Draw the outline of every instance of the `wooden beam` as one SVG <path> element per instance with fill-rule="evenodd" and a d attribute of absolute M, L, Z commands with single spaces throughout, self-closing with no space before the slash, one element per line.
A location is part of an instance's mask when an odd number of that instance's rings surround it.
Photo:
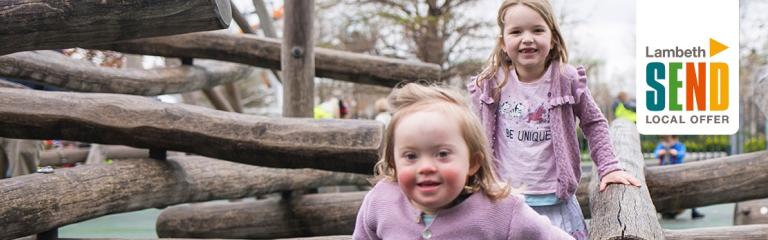
<path fill-rule="evenodd" d="M 163 103 L 143 97 L 114 94 L 55 92 L 0 88 L 0 136 L 12 138 L 35 139 L 59 139 L 147 148 L 153 148 L 192 153 L 253 165 L 288 168 L 315 168 L 336 171 L 371 174 L 373 166 L 378 159 L 378 151 L 383 135 L 383 125 L 373 120 L 322 120 L 287 118 L 272 118 L 224 112 L 191 105 Z"/>
<path fill-rule="evenodd" d="M 281 52 L 281 67 L 283 75 L 283 111 L 282 116 L 287 117 L 302 117 L 309 118 L 313 117 L 314 99 L 314 94 L 315 60 L 313 31 L 314 21 L 314 0 L 304 0 L 302 1 L 288 1 L 284 3 L 285 9 L 285 15 L 283 36 Z"/>
<path fill-rule="evenodd" d="M 118 69 L 97 66 L 84 60 L 74 59 L 54 51 L 33 51 L 16 53 L 0 57 L 0 76 L 17 78 L 74 91 L 85 92 L 117 93 L 150 96 L 187 92 L 212 87 L 217 85 L 242 79 L 252 72 L 252 68 L 245 65 L 209 60 L 200 60 L 196 61 L 197 66 L 183 66 L 145 70 L 141 69 Z"/>
<path fill-rule="evenodd" d="M 274 169 L 251 166 L 197 156 L 181 156 L 162 161 L 147 159 L 135 159 L 115 161 L 111 164 L 84 165 L 76 168 L 57 169 L 53 174 L 34 174 L 0 180 L 0 201 L 7 204 L 0 205 L 0 239 L 11 239 L 38 233 L 54 228 L 106 215 L 150 208 L 160 208 L 182 203 L 206 201 L 221 199 L 233 199 L 285 191 L 337 185 L 367 185 L 366 176 L 305 169 L 294 170 L 286 169 Z"/>
<path fill-rule="evenodd" d="M 23 51 L 49 49 L 58 49 L 109 43 L 125 40 L 228 28 L 231 19 L 230 0 L 196 0 L 182 1 L 160 0 L 149 2 L 138 0 L 106 1 L 37 0 L 8 0 L 0 2 L 0 33 L 0 55 Z"/>
<path fill-rule="evenodd" d="M 735 155 L 723 158 L 707 160 L 675 165 L 653 167 L 646 169 L 647 183 L 650 189 L 654 204 L 659 211 L 671 211 L 717 204 L 764 198 L 768 197 L 768 156 L 768 150 L 752 153 Z"/>
<path fill-rule="evenodd" d="M 134 40 L 117 44 L 98 46 L 92 48 L 112 50 L 128 53 L 174 57 L 188 57 L 213 59 L 241 63 L 264 68 L 281 69 L 281 44 L 279 40 L 247 35 L 216 32 L 205 32 L 163 37 Z M 315 73 L 317 77 L 323 77 L 352 82 L 392 87 L 403 81 L 414 81 L 418 80 L 433 81 L 440 81 L 441 70 L 438 65 L 409 60 L 395 59 L 321 48 L 315 48 Z"/>
<path fill-rule="evenodd" d="M 612 142 L 621 166 L 626 172 L 641 181 L 643 187 L 639 187 L 617 184 L 609 185 L 604 192 L 599 192 L 599 179 L 594 176 L 589 183 L 592 219 L 589 225 L 589 239 L 663 239 L 663 233 L 656 216 L 656 212 L 651 199 L 645 179 L 643 158 L 640 149 L 639 134 L 635 125 L 628 121 L 619 119 L 613 121 L 610 131 Z M 596 168 L 593 168 L 593 177 L 595 174 Z"/>
<path fill-rule="evenodd" d="M 255 34 L 255 32 L 251 27 L 246 18 L 242 16 L 242 14 L 236 6 L 235 4 L 231 4 L 231 9 L 233 18 L 243 33 L 251 34 Z"/>
<path fill-rule="evenodd" d="M 645 178 L 652 200 L 657 211 L 671 211 L 696 207 L 701 207 L 716 204 L 729 203 L 755 199 L 768 198 L 768 174 L 768 151 L 761 151 L 752 153 L 735 155 L 721 158 L 705 160 L 676 165 L 647 167 L 645 171 Z M 590 218 L 588 193 L 586 189 L 592 174 L 583 175 L 576 194 L 586 218 Z"/>
<path fill-rule="evenodd" d="M 39 166 L 58 166 L 64 164 L 80 162 L 85 162 L 90 150 L 87 148 L 76 148 L 72 149 L 54 149 L 41 151 Z M 124 146 L 102 146 L 102 150 L 108 159 L 146 158 L 150 157 L 148 149 L 141 149 Z"/>
<path fill-rule="evenodd" d="M 757 224 L 753 225 L 732 226 L 722 227 L 716 227 L 700 228 L 676 230 L 672 230 L 664 229 L 664 235 L 666 240 L 736 240 L 734 239 L 743 240 L 763 240 L 768 239 L 768 224 Z"/>
<path fill-rule="evenodd" d="M 265 36 L 271 38 L 278 38 L 273 23 L 272 18 L 268 12 L 265 2 L 262 0 L 252 0 L 257 15 L 259 18 L 259 26 L 262 30 Z"/>
<path fill-rule="evenodd" d="M 163 211 L 158 217 L 156 227 L 159 238 L 225 238 L 248 239 L 265 239 L 330 235 L 351 235 L 355 226 L 356 215 L 366 192 L 349 192 L 347 193 L 310 194 L 285 199 L 273 198 L 251 202 L 227 203 L 171 207 Z"/>

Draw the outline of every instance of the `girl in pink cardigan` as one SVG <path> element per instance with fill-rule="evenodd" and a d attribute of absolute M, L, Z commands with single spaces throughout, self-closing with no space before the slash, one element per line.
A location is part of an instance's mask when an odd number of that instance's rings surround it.
<path fill-rule="evenodd" d="M 514 187 L 520 187 L 524 194 L 526 203 L 539 213 L 549 218 L 552 223 L 579 239 L 587 239 L 588 235 L 579 205 L 574 195 L 580 178 L 580 154 L 576 132 L 576 117 L 588 141 L 591 155 L 601 180 L 600 185 L 601 192 L 608 183 L 619 183 L 639 186 L 640 182 L 619 168 L 608 133 L 608 124 L 587 89 L 586 74 L 583 68 L 575 68 L 567 64 L 567 51 L 548 0 L 507 0 L 502 3 L 498 13 L 497 22 L 500 30 L 496 46 L 483 71 L 468 84 L 472 103 L 485 128 L 494 158 L 494 168 L 502 180 Z"/>
<path fill-rule="evenodd" d="M 395 111 L 385 134 L 382 158 L 376 165 L 375 173 L 379 181 L 366 196 L 358 213 L 353 239 L 572 239 L 569 235 L 549 223 L 547 219 L 539 215 L 524 203 L 522 197 L 509 194 L 509 188 L 497 182 L 492 165 L 489 147 L 479 121 L 471 112 L 459 93 L 436 87 L 427 87 L 409 83 L 400 89 L 396 89 L 390 97 L 390 103 Z"/>

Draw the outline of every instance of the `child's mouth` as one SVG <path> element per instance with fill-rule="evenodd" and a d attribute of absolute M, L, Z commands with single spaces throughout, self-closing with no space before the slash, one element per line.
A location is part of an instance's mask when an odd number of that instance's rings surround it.
<path fill-rule="evenodd" d="M 437 187 L 441 185 L 441 183 L 436 181 L 422 181 L 424 182 L 419 182 L 417 183 L 417 187 L 423 191 L 432 191 L 437 189 Z"/>
<path fill-rule="evenodd" d="M 536 53 L 538 50 L 534 48 L 525 48 L 518 51 L 521 53 L 527 54 L 532 53 Z"/>

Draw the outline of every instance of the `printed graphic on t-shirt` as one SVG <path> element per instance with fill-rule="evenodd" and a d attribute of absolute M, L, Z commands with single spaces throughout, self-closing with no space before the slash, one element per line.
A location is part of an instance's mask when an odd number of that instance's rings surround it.
<path fill-rule="evenodd" d="M 503 102 L 499 109 L 502 118 L 508 121 L 504 130 L 506 139 L 510 141 L 517 141 L 523 143 L 533 143 L 547 141 L 551 139 L 551 130 L 549 126 L 550 120 L 550 115 L 544 101 L 538 101 L 528 98 L 527 101 L 518 101 L 513 99 L 509 99 Z"/>

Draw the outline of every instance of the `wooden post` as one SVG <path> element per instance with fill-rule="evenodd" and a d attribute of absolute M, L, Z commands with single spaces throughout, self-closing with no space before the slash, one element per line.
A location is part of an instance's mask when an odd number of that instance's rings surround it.
<path fill-rule="evenodd" d="M 596 168 L 593 168 L 593 176 L 590 183 L 590 205 L 592 217 L 589 227 L 589 239 L 663 239 L 664 235 L 656 217 L 656 211 L 650 197 L 645 179 L 643 158 L 640 149 L 639 134 L 635 125 L 627 120 L 619 119 L 613 121 L 610 131 L 612 142 L 621 167 L 629 174 L 641 181 L 642 187 L 616 184 L 609 185 L 604 192 L 599 192 L 599 179 L 596 175 Z"/>
<path fill-rule="evenodd" d="M 285 26 L 283 34 L 283 42 L 281 52 L 281 62 L 283 77 L 283 117 L 304 117 L 309 118 L 313 117 L 314 97 L 314 79 L 315 75 L 314 62 L 313 20 L 314 16 L 314 0 L 293 0 L 285 2 Z"/>
<path fill-rule="evenodd" d="M 273 24 L 272 19 L 267 10 L 265 4 L 263 0 L 253 0 L 253 4 L 255 8 L 257 15 L 260 20 L 260 28 L 265 36 L 269 38 L 278 38 L 278 37 Z M 270 69 L 270 71 L 277 80 L 278 82 L 282 83 L 282 79 L 278 71 L 274 69 Z"/>
<path fill-rule="evenodd" d="M 258 17 L 260 21 L 260 27 L 266 37 L 273 38 L 278 38 L 270 15 L 267 10 L 266 5 L 263 0 L 253 0 L 253 4 Z"/>
<path fill-rule="evenodd" d="M 255 32 L 251 27 L 248 22 L 246 18 L 243 17 L 242 14 L 236 6 L 235 4 L 231 4 L 231 6 L 232 14 L 233 18 L 243 33 L 251 34 L 255 34 Z"/>

